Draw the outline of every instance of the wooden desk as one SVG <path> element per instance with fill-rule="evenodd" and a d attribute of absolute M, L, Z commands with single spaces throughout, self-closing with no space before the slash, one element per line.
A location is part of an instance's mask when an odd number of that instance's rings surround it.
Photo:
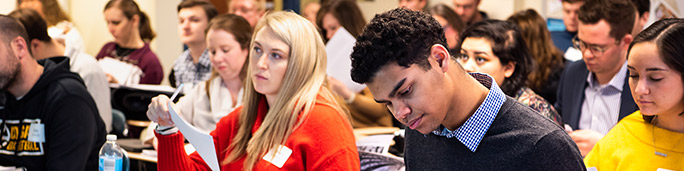
<path fill-rule="evenodd" d="M 130 159 L 132 159 L 142 161 L 154 163 L 157 163 L 157 157 L 149 156 L 141 154 L 143 153 L 137 152 L 127 152 Z"/>

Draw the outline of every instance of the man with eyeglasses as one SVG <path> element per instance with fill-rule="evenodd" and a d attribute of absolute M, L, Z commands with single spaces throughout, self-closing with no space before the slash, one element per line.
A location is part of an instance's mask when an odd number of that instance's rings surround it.
<path fill-rule="evenodd" d="M 579 17 L 578 34 L 573 40 L 573 45 L 582 52 L 582 60 L 567 64 L 559 84 L 558 97 L 555 106 L 562 116 L 568 133 L 578 146 L 584 157 L 593 147 L 619 120 L 637 110 L 637 107 L 632 98 L 627 82 L 628 77 L 626 63 L 626 55 L 628 47 L 633 38 L 631 34 L 635 18 L 635 8 L 631 2 L 620 0 L 593 0 L 585 3 L 579 10 Z"/>
<path fill-rule="evenodd" d="M 252 28 L 254 28 L 257 22 L 264 14 L 266 9 L 265 6 L 265 0 L 231 0 L 228 5 L 228 13 L 229 13 L 244 17 L 248 21 Z"/>

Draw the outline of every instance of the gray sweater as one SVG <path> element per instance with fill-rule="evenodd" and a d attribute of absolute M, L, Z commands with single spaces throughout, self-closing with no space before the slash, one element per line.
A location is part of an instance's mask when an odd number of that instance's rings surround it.
<path fill-rule="evenodd" d="M 472 152 L 456 138 L 448 138 L 432 134 L 424 135 L 414 130 L 406 129 L 405 156 L 406 169 L 411 170 L 586 170 L 580 152 L 575 144 L 563 129 L 534 111 L 530 108 L 519 103 L 509 97 L 502 106 L 493 122 L 474 153 Z"/>

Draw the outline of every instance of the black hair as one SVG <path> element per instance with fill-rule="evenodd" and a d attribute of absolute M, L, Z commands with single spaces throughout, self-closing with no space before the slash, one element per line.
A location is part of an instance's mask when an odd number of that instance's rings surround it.
<path fill-rule="evenodd" d="M 631 0 L 631 1 L 636 8 L 638 13 L 641 18 L 645 12 L 649 12 L 650 6 L 650 0 Z"/>
<path fill-rule="evenodd" d="M 624 36 L 631 33 L 634 26 L 635 18 L 635 12 L 636 10 L 634 6 L 631 2 L 623 0 L 591 0 L 585 2 L 579 10 L 578 15 L 579 21 L 586 24 L 595 24 L 604 19 L 610 26 L 610 31 L 609 35 L 619 41 Z"/>
<path fill-rule="evenodd" d="M 680 49 L 684 49 L 684 19 L 664 19 L 656 22 L 638 34 L 630 45 L 628 51 L 627 57 L 628 56 L 633 46 L 639 43 L 650 42 L 654 43 L 658 49 L 658 52 L 661 59 L 666 65 L 679 73 L 682 78 L 684 78 L 684 53 L 682 53 Z M 654 116 L 644 116 L 643 116 L 645 120 L 650 123 Z M 680 116 L 684 114 L 680 112 Z"/>
<path fill-rule="evenodd" d="M 519 30 L 514 24 L 505 21 L 497 20 L 487 20 L 478 22 L 468 27 L 461 35 L 458 45 L 456 46 L 457 52 L 460 52 L 463 40 L 467 38 L 484 38 L 491 41 L 493 55 L 497 56 L 502 65 L 505 65 L 512 61 L 515 65 L 515 69 L 513 73 L 509 78 L 505 78 L 501 85 L 502 90 L 507 96 L 515 97 L 518 90 L 525 86 L 528 76 L 532 69 L 534 64 L 531 55 Z"/>
<path fill-rule="evenodd" d="M 28 36 L 27 42 L 36 39 L 44 42 L 48 42 L 52 40 L 47 31 L 48 27 L 47 26 L 47 22 L 42 18 L 38 12 L 32 9 L 28 8 L 19 8 L 9 13 L 9 16 L 14 18 L 21 22 L 25 26 Z"/>
<path fill-rule="evenodd" d="M 351 72 L 352 80 L 358 83 L 366 83 L 371 81 L 380 68 L 390 63 L 394 63 L 407 68 L 414 63 L 426 70 L 428 70 L 431 66 L 428 62 L 429 51 L 433 45 L 437 44 L 446 45 L 446 41 L 442 27 L 431 15 L 423 12 L 413 11 L 406 9 L 397 8 L 392 10 L 376 15 L 364 29 L 362 34 L 358 37 L 351 56 L 352 64 L 352 68 Z"/>

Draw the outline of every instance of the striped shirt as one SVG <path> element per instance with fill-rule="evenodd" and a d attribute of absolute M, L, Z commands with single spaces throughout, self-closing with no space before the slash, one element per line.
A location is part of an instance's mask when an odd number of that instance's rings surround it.
<path fill-rule="evenodd" d="M 593 73 L 590 73 L 587 78 L 588 86 L 584 89 L 585 97 L 582 104 L 579 124 L 579 128 L 593 130 L 605 135 L 613 126 L 617 124 L 621 102 L 621 95 L 627 72 L 627 64 L 625 61 L 619 71 L 607 84 L 601 85 L 597 82 Z"/>
<path fill-rule="evenodd" d="M 173 67 L 174 74 L 175 80 L 175 84 L 177 87 L 181 83 L 192 83 L 189 85 L 197 85 L 198 83 L 209 79 L 211 75 L 212 68 L 209 55 L 208 50 L 204 51 L 199 58 L 197 64 L 194 63 L 191 55 L 189 49 L 183 52 L 177 59 Z M 192 89 L 192 86 L 187 87 Z"/>
<path fill-rule="evenodd" d="M 493 78 L 487 74 L 479 73 L 470 73 L 470 75 L 490 90 L 482 104 L 477 109 L 471 117 L 467 119 L 465 123 L 452 132 L 442 125 L 432 132 L 432 133 L 439 136 L 443 136 L 449 138 L 456 138 L 470 150 L 475 152 L 479 144 L 495 118 L 499 110 L 505 101 L 506 100 L 506 96 L 499 87 Z"/>

